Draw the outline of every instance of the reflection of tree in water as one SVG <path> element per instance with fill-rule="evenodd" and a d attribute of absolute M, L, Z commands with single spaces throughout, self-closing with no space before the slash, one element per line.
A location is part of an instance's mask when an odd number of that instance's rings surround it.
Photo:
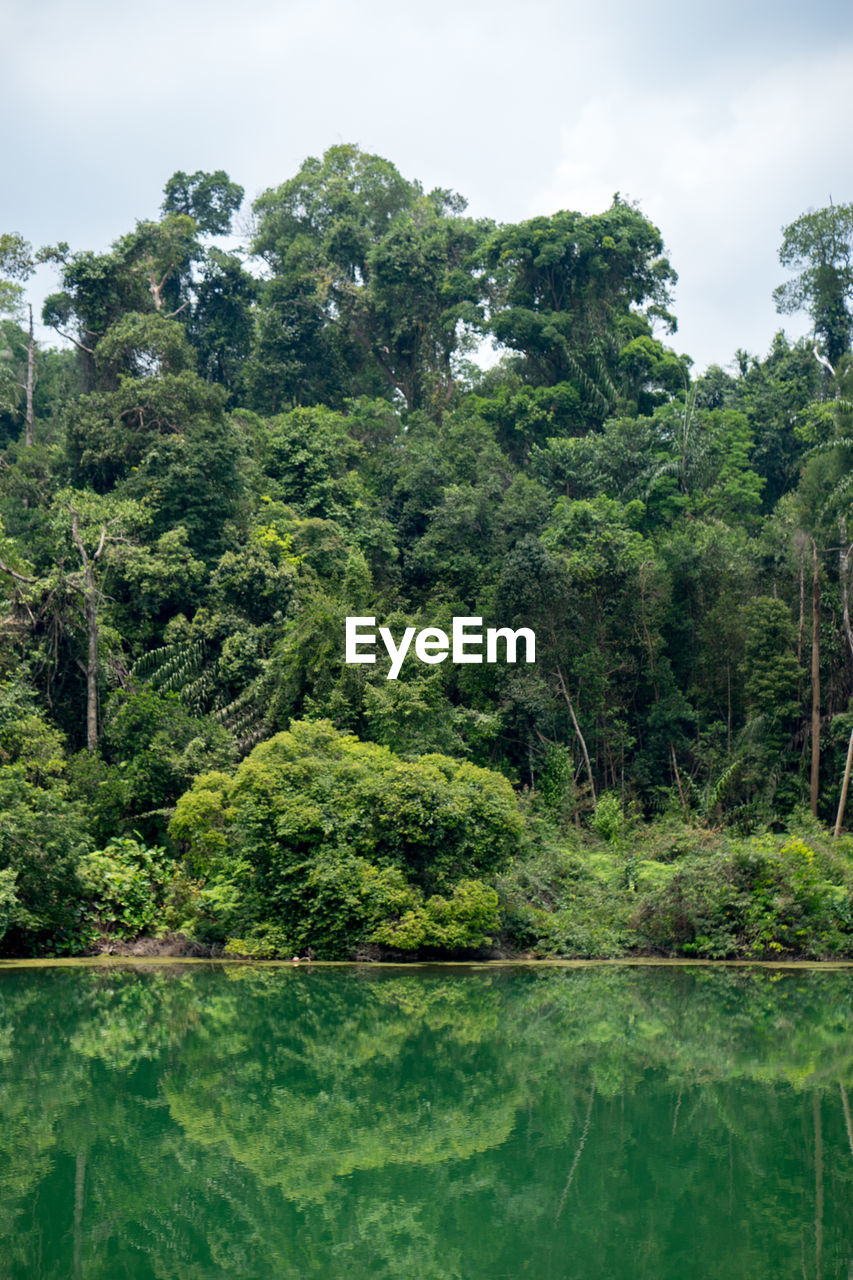
<path fill-rule="evenodd" d="M 0 1204 L 4 1205 L 2 1279 L 73 1276 L 94 1280 L 128 1277 L 350 1277 L 478 1280 L 496 1276 L 551 1278 L 802 1275 L 848 1275 L 853 1139 L 847 1125 L 853 1076 L 853 974 L 619 968 L 454 972 L 183 968 L 137 971 L 120 969 L 19 971 L 0 973 Z"/>
<path fill-rule="evenodd" d="M 449 1159 L 463 1159 L 507 1140 L 522 1100 L 522 1066 L 503 1053 L 495 1037 L 500 996 L 492 986 L 480 983 L 469 993 L 458 983 L 402 977 L 379 982 L 290 982 L 277 988 L 249 979 L 231 997 L 244 1005 L 241 1042 L 219 1044 L 212 1060 L 209 1045 L 190 1039 L 176 1068 L 163 1076 L 163 1089 L 174 1117 L 193 1140 L 208 1144 L 221 1144 L 265 1183 L 278 1185 L 286 1196 L 301 1204 L 326 1198 L 335 1178 L 391 1164 L 431 1165 Z"/>

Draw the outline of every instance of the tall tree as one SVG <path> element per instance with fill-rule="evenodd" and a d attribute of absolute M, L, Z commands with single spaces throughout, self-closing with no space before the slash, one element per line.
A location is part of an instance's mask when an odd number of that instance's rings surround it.
<path fill-rule="evenodd" d="M 669 287 L 677 278 L 664 254 L 661 233 L 635 208 L 616 196 L 609 210 L 590 218 L 570 210 L 497 229 L 485 248 L 486 263 L 493 274 L 495 293 L 490 327 L 500 343 L 523 356 L 522 367 L 527 382 L 549 387 L 567 384 L 575 388 L 578 404 L 575 421 L 583 426 L 598 425 L 616 406 L 621 378 L 632 370 L 619 367 L 619 352 L 642 337 L 651 338 L 651 319 L 661 319 L 673 330 L 676 322 L 668 310 Z M 647 323 L 636 313 L 642 308 Z"/>
<path fill-rule="evenodd" d="M 255 201 L 257 227 L 253 248 L 273 272 L 263 301 L 258 362 L 272 367 L 266 378 L 284 382 L 294 403 L 339 399 L 353 391 L 399 393 L 409 409 L 428 407 L 445 399 L 452 387 L 455 355 L 465 349 L 467 330 L 480 319 L 483 285 L 472 268 L 477 249 L 490 224 L 461 217 L 466 201 L 441 188 L 425 194 L 419 183 L 406 181 L 389 161 L 343 144 L 305 162 L 296 176 Z"/>
<path fill-rule="evenodd" d="M 806 213 L 784 228 L 782 245 L 779 254 L 781 264 L 797 272 L 794 278 L 777 287 L 773 294 L 778 311 L 788 314 L 805 308 L 812 317 L 815 334 L 822 344 L 824 354 L 833 367 L 849 348 L 853 326 L 851 299 L 853 295 L 853 203 L 833 205 Z"/>
<path fill-rule="evenodd" d="M 43 310 L 44 322 L 74 344 L 83 357 L 90 390 L 102 384 L 95 351 L 112 326 L 129 313 L 145 314 L 153 311 L 164 319 L 179 317 L 184 323 L 191 321 L 199 287 L 210 265 L 215 274 L 223 269 L 218 259 L 208 257 L 210 251 L 201 239 L 216 234 L 225 234 L 230 230 L 231 220 L 242 199 L 242 188 L 231 182 L 223 171 L 213 173 L 175 174 L 166 185 L 162 219 L 139 221 L 133 231 L 119 238 L 104 255 L 85 251 L 72 253 L 66 242 L 41 250 L 41 257 L 60 265 L 62 289 L 46 299 Z M 205 328 L 204 322 L 195 324 L 197 333 Z"/>

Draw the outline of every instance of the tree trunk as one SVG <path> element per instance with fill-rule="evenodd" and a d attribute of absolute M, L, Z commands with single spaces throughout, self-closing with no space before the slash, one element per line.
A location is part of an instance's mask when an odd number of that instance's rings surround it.
<path fill-rule="evenodd" d="M 846 519 L 842 514 L 839 518 L 840 545 L 839 550 L 839 575 L 842 605 L 842 622 L 850 656 L 853 657 L 853 633 L 851 629 L 849 606 L 849 567 L 850 547 L 847 541 Z"/>
<path fill-rule="evenodd" d="M 798 629 L 797 662 L 798 668 L 802 669 L 802 656 L 804 621 L 804 558 L 805 540 L 800 542 L 799 570 L 799 620 Z M 798 703 L 802 698 L 802 678 L 798 674 Z"/>
<path fill-rule="evenodd" d="M 567 1180 L 556 1211 L 554 1220 L 555 1226 L 561 1215 L 581 1156 L 587 1139 L 590 1127 L 595 1093 L 595 1083 L 591 1088 L 587 1111 L 578 1146 L 576 1150 Z"/>
<path fill-rule="evenodd" d="M 820 738 L 820 589 L 818 557 L 815 543 L 812 538 L 813 556 L 813 618 L 811 667 L 812 701 L 811 733 L 812 741 L 810 802 L 813 815 L 817 815 L 819 784 Z"/>
<path fill-rule="evenodd" d="M 840 543 L 839 548 L 839 576 L 842 605 L 842 621 L 849 654 L 853 659 L 853 635 L 851 628 L 849 605 L 849 569 L 850 547 L 847 541 L 846 517 L 842 514 L 839 518 Z M 843 820 L 853 759 L 853 731 L 851 731 L 839 804 L 833 837 L 838 837 Z"/>
<path fill-rule="evenodd" d="M 731 686 L 731 664 L 727 663 L 726 669 L 727 677 L 727 757 L 731 757 L 732 741 L 732 709 Z"/>
<path fill-rule="evenodd" d="M 34 382 L 34 332 L 32 306 L 29 306 L 29 332 L 26 389 L 26 418 L 25 443 L 26 447 L 31 447 L 33 443 L 34 413 L 33 404 Z"/>
<path fill-rule="evenodd" d="M 593 803 L 597 802 L 593 773 L 585 740 L 580 728 L 561 670 L 558 665 L 557 672 L 559 684 L 564 698 L 567 704 L 575 731 L 580 743 L 589 781 Z"/>
<path fill-rule="evenodd" d="M 73 508 L 69 508 L 72 515 L 72 538 L 80 554 L 83 566 L 82 583 L 87 640 L 87 661 L 85 667 L 87 687 L 86 727 L 87 733 L 87 749 L 91 752 L 96 751 L 98 736 L 98 708 L 97 704 L 98 682 L 98 649 L 97 588 L 95 578 L 95 567 L 103 552 L 106 542 L 109 525 L 102 526 L 98 547 L 94 554 L 90 557 L 80 536 L 78 527 L 79 515 Z"/>
<path fill-rule="evenodd" d="M 689 824 L 689 810 L 686 801 L 678 769 L 674 745 L 670 742 L 670 751 L 674 774 L 681 803 L 685 817 L 685 822 Z"/>
<path fill-rule="evenodd" d="M 850 736 L 841 792 L 834 831 L 834 838 L 838 837 L 840 833 L 845 810 L 851 771 L 853 764 L 853 729 Z"/>
<path fill-rule="evenodd" d="M 87 637 L 88 645 L 86 670 L 87 692 L 87 709 L 86 713 L 87 735 L 87 748 L 90 753 L 97 749 L 98 731 L 98 713 L 97 704 L 98 682 L 98 631 L 96 609 L 96 589 L 91 565 L 88 565 L 85 576 L 85 604 Z"/>

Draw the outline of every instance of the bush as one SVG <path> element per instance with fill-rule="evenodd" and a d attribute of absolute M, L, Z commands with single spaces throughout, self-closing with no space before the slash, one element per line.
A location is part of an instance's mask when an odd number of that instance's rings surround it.
<path fill-rule="evenodd" d="M 631 921 L 643 941 L 660 949 L 715 958 L 738 956 L 765 958 L 786 955 L 821 957 L 853 953 L 853 915 L 851 911 L 853 873 L 847 861 L 834 851 L 814 849 L 797 834 L 782 838 L 765 835 L 738 842 L 708 858 L 690 856 L 681 862 L 668 881 L 647 893 Z"/>
<path fill-rule="evenodd" d="M 78 876 L 79 860 L 88 848 L 88 837 L 81 808 L 69 799 L 66 787 L 58 782 L 46 790 L 28 782 L 20 765 L 0 767 L 0 871 L 11 870 L 16 876 L 15 890 L 17 902 L 12 908 L 4 944 L 12 953 L 35 954 L 59 954 L 79 951 L 84 946 L 79 924 L 81 886 Z"/>
<path fill-rule="evenodd" d="M 630 943 L 627 927 L 629 901 L 624 889 L 624 865 L 621 859 L 605 853 L 594 854 L 549 841 L 546 836 L 539 847 L 533 849 L 498 881 L 504 919 L 504 940 L 510 946 L 537 954 L 591 958 L 611 956 L 622 953 Z"/>
<path fill-rule="evenodd" d="M 248 946 L 259 939 L 283 955 L 310 948 L 319 956 L 340 958 L 371 939 L 401 948 L 481 946 L 497 925 L 496 902 L 479 878 L 506 866 L 520 841 L 521 821 L 510 784 L 499 774 L 434 753 L 409 762 L 377 744 L 363 743 L 323 722 L 294 722 L 291 729 L 256 747 L 233 776 L 203 774 L 178 802 L 169 832 L 183 844 L 191 867 L 221 887 L 228 882 L 236 893 L 229 920 L 221 925 Z"/>
<path fill-rule="evenodd" d="M 126 837 L 113 840 L 103 849 L 88 854 L 81 860 L 81 877 L 88 903 L 84 919 L 94 935 L 105 934 L 127 941 L 168 926 L 164 916 L 164 905 L 174 873 L 174 866 L 161 847 L 150 848 L 134 838 Z"/>
<path fill-rule="evenodd" d="M 609 843 L 617 843 L 622 837 L 625 825 L 622 803 L 620 798 L 615 792 L 605 792 L 598 797 L 594 813 L 590 820 L 590 826 L 601 839 Z"/>
<path fill-rule="evenodd" d="M 450 899 L 436 894 L 405 912 L 401 918 L 392 923 L 386 920 L 373 931 L 370 940 L 404 950 L 437 949 L 448 951 L 480 948 L 492 944 L 492 935 L 499 928 L 498 896 L 495 890 L 476 880 L 464 880 L 455 885 Z"/>

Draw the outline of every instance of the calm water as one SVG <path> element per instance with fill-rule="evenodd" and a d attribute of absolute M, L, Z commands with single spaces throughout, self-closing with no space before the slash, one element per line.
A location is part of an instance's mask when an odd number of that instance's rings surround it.
<path fill-rule="evenodd" d="M 0 1276 L 5 1280 L 221 1280 L 622 1280 L 853 1277 L 853 973 L 659 968 L 398 970 L 119 966 L 108 968 L 0 969 Z"/>

